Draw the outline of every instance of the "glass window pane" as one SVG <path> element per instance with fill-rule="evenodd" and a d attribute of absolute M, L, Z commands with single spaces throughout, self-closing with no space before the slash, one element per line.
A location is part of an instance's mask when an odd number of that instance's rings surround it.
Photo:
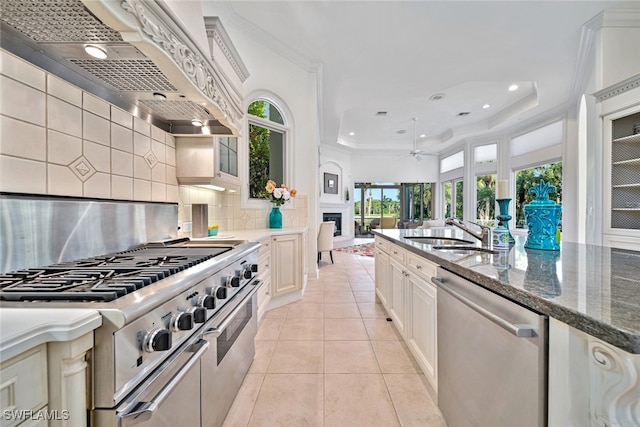
<path fill-rule="evenodd" d="M 490 175 L 476 176 L 476 193 L 477 207 L 476 211 L 477 221 L 480 224 L 495 227 L 495 202 L 496 180 L 496 174 Z"/>
<path fill-rule="evenodd" d="M 441 161 L 440 173 L 444 173 L 458 168 L 464 167 L 464 151 L 459 152 L 444 158 Z"/>
<path fill-rule="evenodd" d="M 514 157 L 544 148 L 563 143 L 563 121 L 558 121 L 520 136 L 516 137 L 511 140 L 511 156 Z"/>
<path fill-rule="evenodd" d="M 274 180 L 278 185 L 284 183 L 284 133 L 254 124 L 250 124 L 249 129 L 249 172 L 250 198 L 261 198 L 265 197 L 265 190 L 266 182 L 270 179 Z"/>
<path fill-rule="evenodd" d="M 444 217 L 448 218 L 452 216 L 452 183 L 450 182 L 446 182 L 443 186 L 444 192 L 443 190 L 444 198 L 444 206 L 445 210 Z"/>
<path fill-rule="evenodd" d="M 561 205 L 562 201 L 562 161 L 534 167 L 526 169 L 519 170 L 515 172 L 516 184 L 516 194 L 515 207 L 516 211 L 515 222 L 516 228 L 526 228 L 526 221 L 524 215 L 524 206 L 534 200 L 536 195 L 529 193 L 529 189 L 539 183 L 541 179 L 550 184 L 556 187 L 556 192 L 549 195 L 550 200 L 554 200 Z"/>
<path fill-rule="evenodd" d="M 456 207 L 456 211 L 455 216 L 460 219 L 464 219 L 463 216 L 463 181 L 460 180 L 455 182 L 455 189 Z"/>
<path fill-rule="evenodd" d="M 487 163 L 491 163 L 497 161 L 497 144 L 490 144 L 488 145 L 478 146 L 474 148 L 474 161 L 476 164 Z"/>

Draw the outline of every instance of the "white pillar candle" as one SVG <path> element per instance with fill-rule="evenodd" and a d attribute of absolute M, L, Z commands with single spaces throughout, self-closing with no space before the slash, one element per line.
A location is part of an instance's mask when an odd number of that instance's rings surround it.
<path fill-rule="evenodd" d="M 507 180 L 498 180 L 497 185 L 497 199 L 504 199 L 509 198 L 509 181 Z"/>

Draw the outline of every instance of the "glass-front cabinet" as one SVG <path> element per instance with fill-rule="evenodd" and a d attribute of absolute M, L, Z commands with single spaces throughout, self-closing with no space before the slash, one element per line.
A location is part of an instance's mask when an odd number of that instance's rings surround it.
<path fill-rule="evenodd" d="M 240 180 L 238 170 L 238 138 L 230 136 L 176 136 L 176 175 L 180 184 L 195 185 L 209 185 L 230 190 L 238 190 L 240 186 Z"/>
<path fill-rule="evenodd" d="M 611 246 L 620 246 L 614 243 L 619 239 L 613 236 L 618 235 L 640 238 L 640 108 L 636 107 L 605 118 L 605 159 L 604 190 L 605 214 L 607 218 L 604 229 L 605 244 L 612 242 Z"/>

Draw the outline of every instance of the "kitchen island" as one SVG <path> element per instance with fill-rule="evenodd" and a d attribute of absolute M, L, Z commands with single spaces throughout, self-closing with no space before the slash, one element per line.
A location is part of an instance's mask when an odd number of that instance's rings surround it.
<path fill-rule="evenodd" d="M 640 252 L 604 247 L 563 242 L 560 251 L 547 251 L 524 249 L 525 236 L 516 236 L 516 244 L 507 251 L 461 251 L 436 249 L 437 242 L 419 237 L 437 237 L 472 241 L 465 246 L 480 246 L 476 239 L 460 230 L 447 227 L 421 230 L 381 230 L 375 232 L 377 241 L 408 253 L 407 259 L 417 256 L 454 273 L 492 292 L 549 318 L 548 411 L 548 425 L 640 425 L 638 406 L 640 399 L 640 383 L 637 378 L 640 371 Z M 447 244 L 456 242 L 448 239 Z"/>

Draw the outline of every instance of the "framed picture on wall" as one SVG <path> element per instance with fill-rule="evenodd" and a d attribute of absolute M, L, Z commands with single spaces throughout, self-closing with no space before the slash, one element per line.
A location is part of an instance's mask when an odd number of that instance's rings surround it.
<path fill-rule="evenodd" d="M 324 193 L 327 194 L 338 194 L 338 174 L 324 173 Z"/>

